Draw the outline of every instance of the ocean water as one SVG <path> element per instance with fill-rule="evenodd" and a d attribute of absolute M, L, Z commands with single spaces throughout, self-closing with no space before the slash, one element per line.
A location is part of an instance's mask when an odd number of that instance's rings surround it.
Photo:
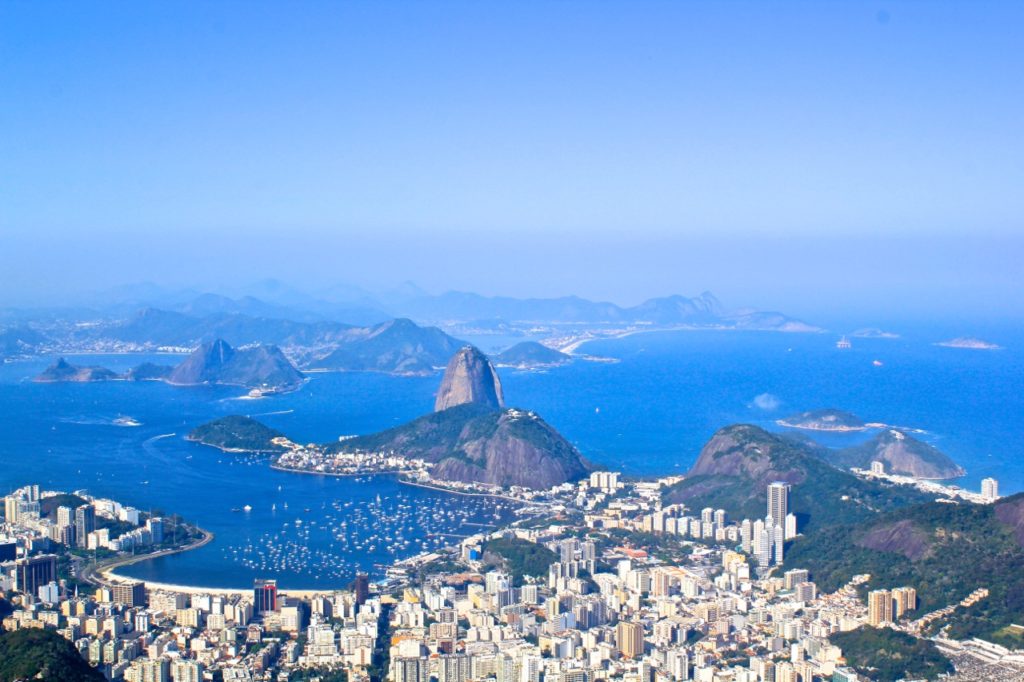
<path fill-rule="evenodd" d="M 227 454 L 183 440 L 193 426 L 226 414 L 249 414 L 303 442 L 319 441 L 386 428 L 430 411 L 439 377 L 394 377 L 370 373 L 316 373 L 300 392 L 256 400 L 240 399 L 241 390 L 225 388 L 177 388 L 158 383 L 36 384 L 29 381 L 50 359 L 0 365 L 0 486 L 8 490 L 31 482 L 53 489 L 83 489 L 143 508 L 178 513 L 215 533 L 215 541 L 198 550 L 135 565 L 122 572 L 153 580 L 216 587 L 243 587 L 256 577 L 275 577 L 291 588 L 339 587 L 348 583 L 357 567 L 379 575 L 379 565 L 511 518 L 511 507 L 485 498 L 467 498 L 398 484 L 392 477 L 332 478 L 273 471 L 261 458 Z M 709 437 L 721 426 L 743 421 L 775 429 L 774 419 L 802 410 L 831 407 L 849 410 L 867 420 L 924 430 L 922 437 L 945 451 L 968 471 L 960 483 L 975 489 L 986 475 L 998 478 L 1004 494 L 1024 490 L 1024 463 L 1019 444 L 1024 418 L 1024 336 L 1010 331 L 993 339 L 1007 347 L 995 352 L 934 347 L 935 333 L 894 340 L 853 339 L 854 349 L 837 351 L 834 336 L 727 332 L 648 333 L 586 344 L 584 351 L 616 362 L 580 362 L 543 372 L 501 370 L 508 404 L 537 411 L 594 462 L 641 477 L 685 472 Z M 171 363 L 174 359 L 131 356 L 89 356 L 72 361 L 123 369 L 146 359 Z M 834 447 L 859 441 L 865 434 L 815 436 Z M 115 420 L 126 415 L 142 426 L 119 426 Z"/>

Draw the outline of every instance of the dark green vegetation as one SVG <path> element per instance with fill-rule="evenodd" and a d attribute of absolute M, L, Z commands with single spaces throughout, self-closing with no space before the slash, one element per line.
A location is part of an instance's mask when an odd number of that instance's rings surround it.
<path fill-rule="evenodd" d="M 209 422 L 194 429 L 188 434 L 186 439 L 233 452 L 282 452 L 285 448 L 272 442 L 274 438 L 283 437 L 282 433 L 270 428 L 259 422 L 246 416 L 232 415 Z"/>
<path fill-rule="evenodd" d="M 765 517 L 767 484 L 778 479 L 792 484 L 789 509 L 797 515 L 802 536 L 788 544 L 785 568 L 807 568 L 823 593 L 833 591 L 858 574 L 872 574 L 868 588 L 916 587 L 920 614 L 958 602 L 980 587 L 988 588 L 990 596 L 968 609 L 960 609 L 935 627 L 948 626 L 955 637 L 977 636 L 1018 647 L 1021 638 L 1005 628 L 1024 612 L 1024 494 L 1005 499 L 994 505 L 954 504 L 939 502 L 917 490 L 858 478 L 825 462 L 830 451 L 807 443 L 774 435 L 754 426 L 738 425 L 723 428 L 706 444 L 686 480 L 665 492 L 667 502 L 683 502 L 692 509 L 723 508 L 736 519 Z"/>
<path fill-rule="evenodd" d="M 534 341 L 523 341 L 492 357 L 495 364 L 499 366 L 524 367 L 541 367 L 561 365 L 572 361 L 571 356 Z"/>
<path fill-rule="evenodd" d="M 74 509 L 83 505 L 88 504 L 87 500 L 77 495 L 66 493 L 62 493 L 54 496 L 44 497 L 40 499 L 40 515 L 53 521 L 57 521 L 57 509 L 62 506 Z"/>
<path fill-rule="evenodd" d="M 930 444 L 921 441 L 904 432 L 888 428 L 860 446 L 830 452 L 829 459 L 836 466 L 844 468 L 854 467 L 868 469 L 873 461 L 880 461 L 884 463 L 886 472 L 891 473 L 929 479 L 945 479 L 954 478 L 964 475 L 964 470 L 945 454 Z"/>
<path fill-rule="evenodd" d="M 173 371 L 175 367 L 155 364 L 146 362 L 131 369 L 123 377 L 129 381 L 164 381 Z"/>
<path fill-rule="evenodd" d="M 952 504 L 929 502 L 882 514 L 864 524 L 843 524 L 823 529 L 793 543 L 786 557 L 786 566 L 806 568 L 822 591 L 832 591 L 846 582 L 855 574 L 871 573 L 869 588 L 889 588 L 907 585 L 917 588 L 920 614 L 957 603 L 978 588 L 988 588 L 990 595 L 968 609 L 959 609 L 938 627 L 950 624 L 949 634 L 957 638 L 977 636 L 1011 646 L 1020 646 L 1020 638 L 1003 628 L 1019 620 L 1024 610 L 1024 546 L 1021 536 L 1024 525 L 1024 493 L 1001 501 L 995 505 Z"/>
<path fill-rule="evenodd" d="M 88 664 L 69 641 L 49 630 L 37 629 L 22 629 L 0 635 L 0 682 L 11 682 L 35 678 L 51 682 L 103 682 L 105 678 Z"/>
<path fill-rule="evenodd" d="M 587 473 L 588 465 L 574 447 L 536 414 L 520 410 L 489 411 L 484 407 L 470 403 L 430 414 L 393 429 L 327 446 L 330 451 L 346 451 L 397 452 L 405 456 L 438 463 L 431 474 L 442 480 L 485 483 L 503 486 L 521 486 L 541 489 L 579 478 Z"/>
<path fill-rule="evenodd" d="M 523 576 L 540 577 L 546 577 L 551 563 L 558 561 L 558 556 L 545 546 L 525 540 L 512 537 L 503 537 L 487 542 L 483 547 L 483 559 L 485 564 L 492 567 L 502 567 L 511 575 L 517 585 L 522 584 Z"/>
<path fill-rule="evenodd" d="M 828 431 L 860 430 L 865 427 L 864 422 L 856 415 L 845 411 L 832 408 L 812 410 L 791 415 L 780 420 L 779 423 L 793 428 Z"/>
<path fill-rule="evenodd" d="M 848 664 L 875 682 L 893 682 L 904 679 L 937 679 L 940 675 L 954 672 L 953 664 L 938 651 L 933 642 L 917 638 L 890 628 L 878 629 L 866 626 L 852 631 L 836 633 L 830 637 L 830 641 L 841 648 Z"/>
<path fill-rule="evenodd" d="M 719 430 L 705 446 L 686 479 L 664 493 L 668 502 L 682 502 L 694 510 L 706 507 L 723 508 L 735 519 L 765 517 L 767 501 L 767 485 L 774 481 L 784 481 L 792 485 L 789 508 L 797 516 L 800 533 L 874 517 L 876 513 L 931 499 L 914 489 L 859 479 L 851 473 L 835 468 L 822 459 L 822 449 L 794 440 L 771 434 L 756 426 L 735 425 Z"/>

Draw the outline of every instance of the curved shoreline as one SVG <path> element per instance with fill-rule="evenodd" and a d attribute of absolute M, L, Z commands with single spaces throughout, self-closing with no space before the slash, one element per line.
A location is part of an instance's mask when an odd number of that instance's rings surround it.
<path fill-rule="evenodd" d="M 132 577 L 115 574 L 115 569 L 134 564 L 189 551 L 200 548 L 213 541 L 215 536 L 212 532 L 199 528 L 203 536 L 199 539 L 181 547 L 167 549 L 152 553 L 119 558 L 106 563 L 93 565 L 87 568 L 87 573 L 83 576 L 86 581 L 99 586 L 109 586 L 113 584 L 140 580 Z M 142 581 L 149 585 L 148 581 Z"/>

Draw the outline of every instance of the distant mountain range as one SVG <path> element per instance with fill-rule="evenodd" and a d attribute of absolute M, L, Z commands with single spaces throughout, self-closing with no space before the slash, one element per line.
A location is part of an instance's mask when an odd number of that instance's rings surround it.
<path fill-rule="evenodd" d="M 429 295 L 411 285 L 377 296 L 349 288 L 321 292 L 324 298 L 300 293 L 272 280 L 254 288 L 260 295 L 246 293 L 235 297 L 191 291 L 167 292 L 151 286 L 116 289 L 93 306 L 27 311 L 9 310 L 0 315 L 0 355 L 6 357 L 56 353 L 150 350 L 162 347 L 190 349 L 218 338 L 236 346 L 259 343 L 278 345 L 301 367 L 330 369 L 356 369 L 421 374 L 441 366 L 462 343 L 452 338 L 460 333 L 568 337 L 573 335 L 682 327 L 811 332 L 821 329 L 780 313 L 748 310 L 728 311 L 710 292 L 691 298 L 677 295 L 655 298 L 630 307 L 576 297 L 519 299 L 458 292 Z"/>

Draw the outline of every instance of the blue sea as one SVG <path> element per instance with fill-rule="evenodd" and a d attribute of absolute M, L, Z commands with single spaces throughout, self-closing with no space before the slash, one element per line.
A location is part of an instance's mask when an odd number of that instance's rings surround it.
<path fill-rule="evenodd" d="M 512 506 L 485 498 L 466 498 L 400 484 L 390 477 L 332 478 L 273 471 L 262 458 L 224 453 L 183 440 L 189 429 L 224 414 L 248 414 L 302 442 L 320 442 L 394 426 L 429 411 L 440 377 L 395 377 L 371 373 L 316 373 L 300 392 L 249 401 L 235 388 L 177 388 L 158 383 L 36 384 L 30 381 L 52 358 L 0 365 L 0 484 L 5 490 L 36 482 L 47 489 L 83 489 L 149 510 L 177 513 L 215 533 L 217 539 L 201 549 L 132 566 L 122 571 L 149 580 L 215 587 L 243 587 L 256 577 L 275 577 L 291 589 L 346 586 L 357 568 L 379 575 L 384 563 L 512 519 Z M 1024 490 L 1024 460 L 1018 451 L 1024 419 L 1024 333 L 1003 329 L 988 338 L 1006 347 L 995 352 L 945 348 L 932 345 L 951 334 L 921 332 L 898 339 L 853 339 L 853 349 L 837 351 L 833 335 L 706 331 L 649 333 L 587 343 L 583 351 L 615 362 L 581 361 L 546 371 L 501 371 L 508 404 L 537 411 L 594 462 L 638 477 L 684 473 L 709 437 L 721 426 L 744 421 L 777 430 L 774 421 L 793 412 L 829 407 L 848 410 L 867 420 L 923 430 L 922 438 L 941 448 L 968 471 L 959 484 L 978 489 L 981 478 L 995 476 L 1004 494 Z M 77 364 L 98 364 L 120 370 L 148 359 L 169 364 L 177 358 L 120 355 L 69 358 Z M 832 447 L 855 443 L 866 434 L 815 436 Z M 119 426 L 119 417 L 132 417 L 140 426 Z"/>

